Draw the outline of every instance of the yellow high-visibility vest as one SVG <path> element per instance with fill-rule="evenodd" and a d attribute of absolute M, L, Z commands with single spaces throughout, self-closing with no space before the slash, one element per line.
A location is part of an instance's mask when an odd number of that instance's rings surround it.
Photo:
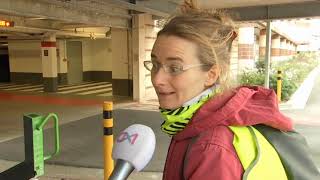
<path fill-rule="evenodd" d="M 252 126 L 228 126 L 230 130 L 234 133 L 233 145 L 239 158 L 242 165 L 245 171 L 242 180 L 288 180 L 285 170 L 282 164 L 278 154 L 271 144 L 267 141 L 261 133 Z"/>

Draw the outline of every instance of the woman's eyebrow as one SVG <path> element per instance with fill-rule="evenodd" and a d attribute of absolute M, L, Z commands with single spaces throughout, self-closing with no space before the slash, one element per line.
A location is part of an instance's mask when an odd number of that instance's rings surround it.
<path fill-rule="evenodd" d="M 167 60 L 172 61 L 178 61 L 183 62 L 183 60 L 179 57 L 170 57 L 166 58 Z"/>
<path fill-rule="evenodd" d="M 166 60 L 171 61 L 178 61 L 183 62 L 182 58 L 178 57 L 167 57 Z M 157 59 L 157 56 L 155 54 L 151 54 L 151 59 Z"/>

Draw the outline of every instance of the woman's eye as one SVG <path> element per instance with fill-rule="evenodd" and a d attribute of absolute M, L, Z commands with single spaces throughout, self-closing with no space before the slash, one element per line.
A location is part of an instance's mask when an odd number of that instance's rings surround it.
<path fill-rule="evenodd" d="M 171 73 L 176 73 L 181 71 L 181 66 L 174 65 L 170 65 L 172 66 L 169 66 L 169 69 Z"/>
<path fill-rule="evenodd" d="M 152 69 L 157 69 L 159 66 L 157 62 L 152 62 Z"/>

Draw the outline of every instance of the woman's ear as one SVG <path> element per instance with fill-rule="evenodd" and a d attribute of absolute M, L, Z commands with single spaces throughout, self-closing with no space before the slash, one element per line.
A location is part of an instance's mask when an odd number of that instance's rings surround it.
<path fill-rule="evenodd" d="M 214 67 L 213 65 L 207 73 L 207 80 L 205 82 L 205 86 L 207 87 L 211 87 L 217 80 L 220 74 L 220 68 L 216 65 L 214 65 Z"/>

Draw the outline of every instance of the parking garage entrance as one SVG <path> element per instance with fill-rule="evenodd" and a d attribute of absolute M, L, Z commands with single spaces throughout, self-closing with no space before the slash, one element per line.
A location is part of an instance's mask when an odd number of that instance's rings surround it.
<path fill-rule="evenodd" d="M 10 82 L 10 72 L 9 59 L 8 50 L 7 46 L 1 46 L 0 49 L 0 82 Z"/>

